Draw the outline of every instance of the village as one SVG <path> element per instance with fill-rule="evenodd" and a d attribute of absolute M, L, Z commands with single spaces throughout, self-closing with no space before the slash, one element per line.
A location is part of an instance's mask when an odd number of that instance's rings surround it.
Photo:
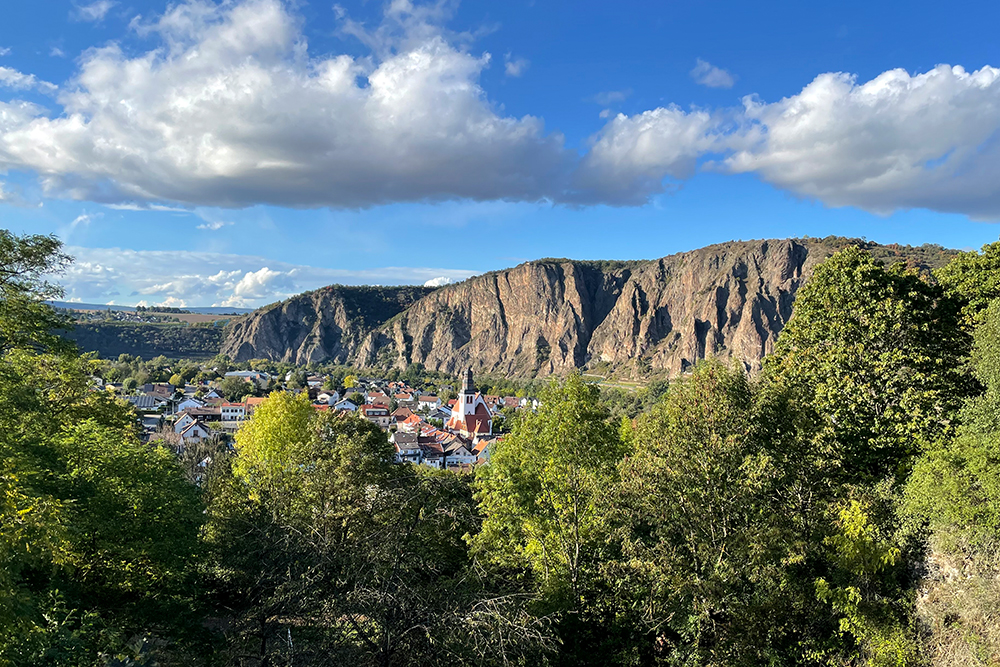
<path fill-rule="evenodd" d="M 315 410 L 351 413 L 381 427 L 394 446 L 396 463 L 408 463 L 458 471 L 468 471 L 489 461 L 490 444 L 502 437 L 500 423 L 520 409 L 536 409 L 538 402 L 532 398 L 483 394 L 476 388 L 472 369 L 468 369 L 462 376 L 461 386 L 454 397 L 444 400 L 434 393 L 425 393 L 404 381 L 373 377 L 352 377 L 348 386 L 330 390 L 331 379 L 321 374 L 306 375 L 303 387 L 293 387 L 291 371 L 282 379 L 263 371 L 239 370 L 225 372 L 222 382 L 246 382 L 247 394 L 242 400 L 226 400 L 219 381 L 200 381 L 177 386 L 162 382 L 140 385 L 129 394 L 124 387 L 94 378 L 95 388 L 121 392 L 121 398 L 132 404 L 138 413 L 144 440 L 167 446 L 180 455 L 192 444 L 214 441 L 231 446 L 240 429 L 268 397 L 251 395 L 276 386 L 294 394 L 306 393 Z M 455 394 L 451 386 L 444 384 L 442 393 Z"/>

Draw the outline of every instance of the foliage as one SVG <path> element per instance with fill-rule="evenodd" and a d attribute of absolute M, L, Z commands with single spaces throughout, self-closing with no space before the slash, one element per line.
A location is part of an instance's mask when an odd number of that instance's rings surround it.
<path fill-rule="evenodd" d="M 983 246 L 980 252 L 972 251 L 959 253 L 955 259 L 935 272 L 935 276 L 949 295 L 963 303 L 962 314 L 966 323 L 973 324 L 981 322 L 983 313 L 989 304 L 1000 297 L 1000 242 L 994 242 Z"/>
<path fill-rule="evenodd" d="M 888 475 L 904 475 L 923 445 L 953 430 L 953 414 L 963 398 L 973 392 L 976 386 L 962 371 L 962 359 L 969 351 L 969 338 L 959 325 L 958 304 L 920 276 L 898 264 L 886 269 L 858 248 L 847 248 L 820 265 L 798 296 L 794 314 L 778 341 L 774 355 L 765 360 L 765 370 L 772 385 L 788 391 L 813 426 L 809 437 L 817 449 L 836 462 L 844 479 L 877 481 Z"/>
<path fill-rule="evenodd" d="M 963 527 L 963 540 L 973 543 L 993 544 L 1000 529 L 1000 443 L 997 424 L 1000 413 L 1000 300 L 996 300 L 979 317 L 981 324 L 975 332 L 975 345 L 972 357 L 975 375 L 985 387 L 983 394 L 967 401 L 962 410 L 962 426 L 956 437 L 939 439 L 917 464 L 908 487 L 908 509 L 931 523 L 931 528 L 940 529 L 950 526 Z"/>
<path fill-rule="evenodd" d="M 543 392 L 540 409 L 515 421 L 512 430 L 492 451 L 490 464 L 476 471 L 476 499 L 485 516 L 481 532 L 472 539 L 476 552 L 496 567 L 523 570 L 531 576 L 531 594 L 538 599 L 540 612 L 561 615 L 561 633 L 567 660 L 599 660 L 592 640 L 599 640 L 592 632 L 603 621 L 592 598 L 601 586 L 599 564 L 610 554 L 606 518 L 602 503 L 604 489 L 616 479 L 616 466 L 626 449 L 607 419 L 607 413 L 597 405 L 598 390 L 574 374 L 562 384 L 553 383 Z"/>
<path fill-rule="evenodd" d="M 207 359 L 218 353 L 224 337 L 224 329 L 216 327 L 188 326 L 181 324 L 150 324 L 119 322 L 103 322 L 99 323 L 78 323 L 66 334 L 81 350 L 96 352 L 101 358 L 113 358 L 125 353 L 147 358 L 162 355 L 174 358 Z"/>

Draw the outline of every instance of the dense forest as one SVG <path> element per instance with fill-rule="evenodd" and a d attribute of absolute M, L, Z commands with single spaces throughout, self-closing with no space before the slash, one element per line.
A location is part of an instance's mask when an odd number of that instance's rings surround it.
<path fill-rule="evenodd" d="M 159 356 L 174 358 L 207 359 L 218 354 L 224 335 L 224 328 L 214 326 L 194 326 L 179 324 L 148 324 L 121 322 L 95 322 L 91 323 L 76 323 L 64 334 L 84 352 L 96 352 L 101 358 L 116 358 L 122 354 L 149 358 Z"/>
<path fill-rule="evenodd" d="M 846 248 L 822 264 L 799 294 L 793 316 L 758 376 L 709 361 L 661 388 L 635 417 L 611 415 L 594 387 L 578 375 L 546 385 L 537 411 L 522 413 L 473 476 L 393 463 L 393 449 L 377 426 L 352 416 L 314 411 L 306 399 L 276 392 L 237 434 L 235 450 L 190 447 L 182 455 L 138 442 L 130 409 L 110 394 L 87 389 L 95 361 L 55 334 L 64 323 L 43 301 L 58 296 L 58 287 L 42 279 L 69 263 L 56 238 L 0 234 L 0 665 L 192 665 L 245 667 L 335 665 L 684 665 L 994 665 L 1000 661 L 1000 419 L 1000 243 L 961 255 L 933 275 L 881 262 L 857 248 Z"/>

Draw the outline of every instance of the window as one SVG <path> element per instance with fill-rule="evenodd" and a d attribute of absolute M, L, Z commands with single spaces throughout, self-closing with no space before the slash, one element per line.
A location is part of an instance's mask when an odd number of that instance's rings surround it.
<path fill-rule="evenodd" d="M 467 403 L 471 403 L 472 401 L 472 397 L 470 394 L 468 397 L 467 395 L 466 401 Z"/>

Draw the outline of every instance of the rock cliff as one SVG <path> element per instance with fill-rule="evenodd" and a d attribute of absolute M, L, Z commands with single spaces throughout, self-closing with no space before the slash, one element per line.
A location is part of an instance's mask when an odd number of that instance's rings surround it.
<path fill-rule="evenodd" d="M 285 301 L 261 308 L 230 323 L 221 351 L 235 361 L 263 358 L 301 364 L 323 361 L 347 363 L 367 335 L 375 328 L 434 290 L 423 287 L 359 287 L 335 285 L 295 296 Z"/>
<path fill-rule="evenodd" d="M 647 262 L 593 262 L 545 259 L 486 274 L 427 293 L 407 304 L 403 298 L 391 301 L 393 306 L 349 315 L 344 310 L 342 288 L 305 294 L 233 323 L 223 350 L 235 359 L 259 357 L 301 362 L 326 360 L 370 366 L 403 368 L 416 361 L 431 369 L 453 372 L 466 368 L 518 376 L 563 374 L 578 368 L 602 366 L 641 376 L 655 370 L 676 376 L 701 358 L 736 359 L 751 370 L 757 369 L 791 315 L 795 294 L 819 262 L 847 244 L 861 245 L 884 261 L 902 260 L 926 270 L 943 264 L 953 253 L 937 246 L 882 246 L 857 240 L 829 238 L 724 243 Z"/>

